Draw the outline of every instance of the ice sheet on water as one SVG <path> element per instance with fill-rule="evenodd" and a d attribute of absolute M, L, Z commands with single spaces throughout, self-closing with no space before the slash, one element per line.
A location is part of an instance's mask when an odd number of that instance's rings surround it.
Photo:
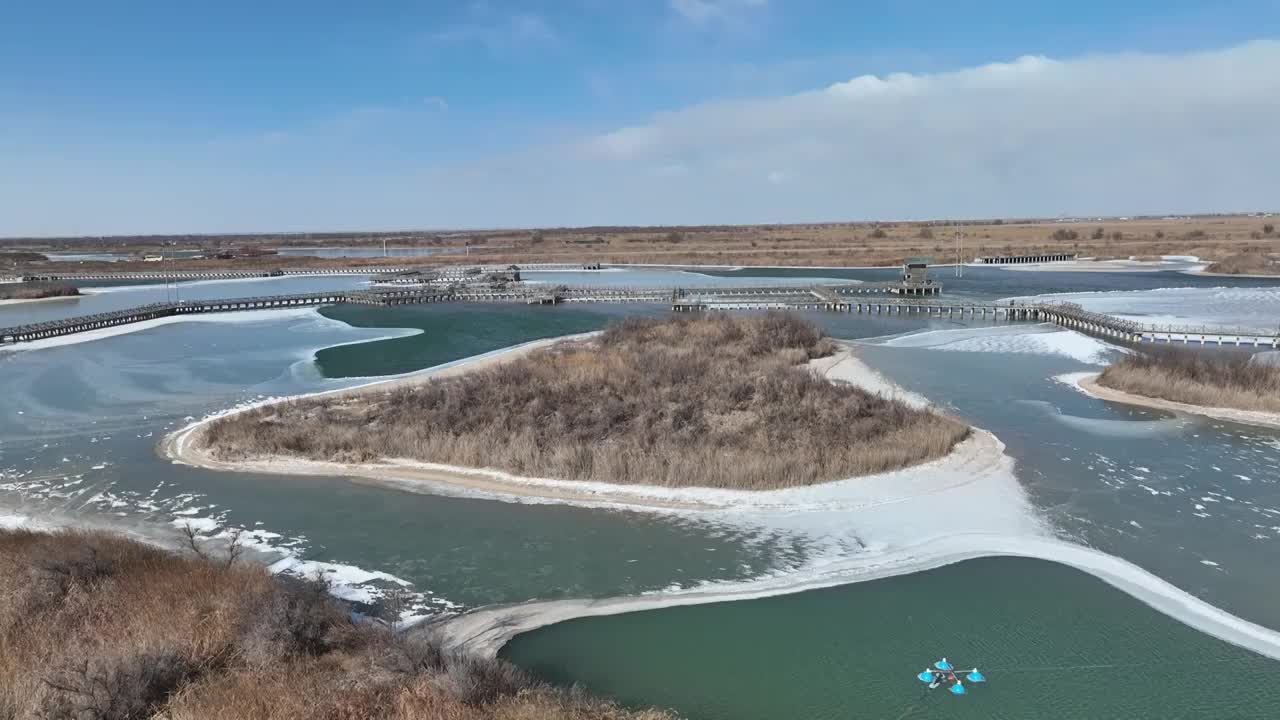
<path fill-rule="evenodd" d="M 1242 288 L 1232 287 L 1165 288 L 1148 290 L 1049 294 L 1009 299 L 1024 302 L 1042 302 L 1065 301 L 1077 303 L 1091 311 L 1110 314 L 1150 324 L 1161 324 L 1229 327 L 1271 332 L 1276 330 L 1276 318 L 1280 316 L 1280 287 Z"/>
<path fill-rule="evenodd" d="M 915 347 L 958 352 L 1009 353 L 1065 356 L 1087 364 L 1101 365 L 1106 363 L 1108 354 L 1121 350 L 1099 340 L 1068 330 L 1056 330 L 1047 325 L 933 330 L 896 337 L 884 341 L 883 345 L 897 347 Z"/>

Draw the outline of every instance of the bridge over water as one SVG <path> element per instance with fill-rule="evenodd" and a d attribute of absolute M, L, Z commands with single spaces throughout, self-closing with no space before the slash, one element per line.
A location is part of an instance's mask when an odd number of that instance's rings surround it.
<path fill-rule="evenodd" d="M 151 304 L 118 311 L 0 329 L 0 343 L 19 343 L 181 315 L 350 303 L 379 306 L 391 306 L 444 302 L 496 302 L 542 304 L 615 302 L 669 304 L 673 312 L 701 312 L 715 310 L 800 309 L 882 315 L 969 318 L 1015 321 L 1046 322 L 1104 339 L 1134 343 L 1176 343 L 1280 348 L 1280 335 L 1245 329 L 1176 327 L 1147 325 L 1104 314 L 1091 312 L 1073 303 L 1038 304 L 996 303 L 955 300 L 902 298 L 882 295 L 884 284 L 867 284 L 746 287 L 656 288 L 542 286 L 527 284 L 499 287 L 429 285 L 350 291 L 338 291 Z"/>

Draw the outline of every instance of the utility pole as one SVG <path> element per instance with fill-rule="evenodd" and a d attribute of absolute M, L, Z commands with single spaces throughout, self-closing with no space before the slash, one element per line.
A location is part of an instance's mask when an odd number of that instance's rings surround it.
<path fill-rule="evenodd" d="M 955 232 L 956 250 L 956 277 L 963 277 L 962 245 L 963 235 L 962 231 L 957 228 Z"/>
<path fill-rule="evenodd" d="M 384 258 L 388 256 L 387 244 L 387 240 L 385 235 L 382 240 L 383 249 L 384 253 Z"/>

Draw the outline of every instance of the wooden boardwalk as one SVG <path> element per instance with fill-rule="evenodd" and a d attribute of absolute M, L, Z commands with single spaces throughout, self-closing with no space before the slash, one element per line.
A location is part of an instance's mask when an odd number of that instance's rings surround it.
<path fill-rule="evenodd" d="M 445 302 L 497 302 L 553 305 L 563 303 L 668 303 L 673 312 L 699 312 L 721 310 L 794 309 L 892 316 L 967 318 L 1013 321 L 1046 322 L 1104 339 L 1132 343 L 1176 343 L 1280 348 L 1280 336 L 1244 329 L 1175 327 L 1147 325 L 1087 310 L 1073 303 L 1027 304 L 874 296 L 874 291 L 857 285 L 672 288 L 576 287 L 521 284 L 504 288 L 432 285 L 161 303 L 105 313 L 0 329 L 0 343 L 20 343 L 180 315 L 349 303 L 379 306 L 393 306 Z"/>

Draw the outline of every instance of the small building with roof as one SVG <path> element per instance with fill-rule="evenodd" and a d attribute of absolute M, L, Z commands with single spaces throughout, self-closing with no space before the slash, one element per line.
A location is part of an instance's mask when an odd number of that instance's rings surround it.
<path fill-rule="evenodd" d="M 930 262 L 930 258 L 918 256 L 906 258 L 903 263 L 902 276 L 900 281 L 896 287 L 891 289 L 895 294 L 913 296 L 930 296 L 940 294 L 942 284 L 928 279 L 928 266 Z"/>

